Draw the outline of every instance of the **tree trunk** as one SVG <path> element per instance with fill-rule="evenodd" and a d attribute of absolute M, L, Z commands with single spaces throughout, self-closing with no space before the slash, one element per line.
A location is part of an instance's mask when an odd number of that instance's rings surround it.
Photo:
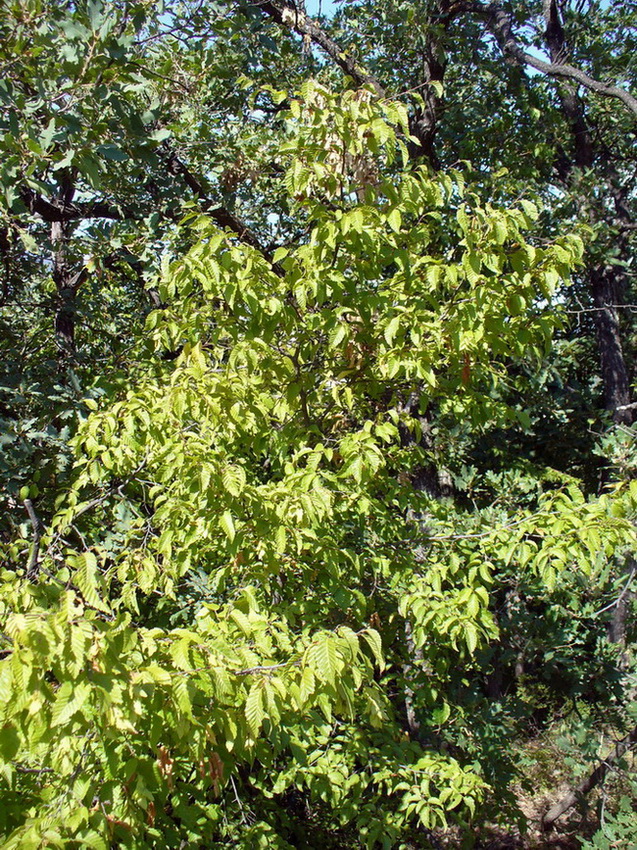
<path fill-rule="evenodd" d="M 406 728 L 412 740 L 418 740 L 420 732 L 420 723 L 417 718 L 413 702 L 414 692 L 410 685 L 411 672 L 414 666 L 418 665 L 422 665 L 424 656 L 422 650 L 416 647 L 412 635 L 412 629 L 410 621 L 406 619 L 405 624 L 405 636 L 408 656 L 410 660 L 403 665 L 403 673 L 405 677 L 404 695 L 405 699 Z"/>
<path fill-rule="evenodd" d="M 76 355 L 75 329 L 76 303 L 78 289 L 86 278 L 87 272 L 85 268 L 73 273 L 68 254 L 68 247 L 71 225 L 69 221 L 54 221 L 51 225 L 51 242 L 53 266 L 52 274 L 56 289 L 55 333 L 58 352 L 58 372 L 63 372 Z M 60 199 L 65 206 L 72 203 L 75 191 L 70 179 L 64 179 L 60 191 Z"/>
<path fill-rule="evenodd" d="M 440 92 L 446 67 L 443 50 L 435 34 L 435 28 L 432 27 L 422 57 L 422 81 L 427 84 L 423 87 L 421 81 L 418 81 L 423 99 L 423 106 L 416 108 L 410 117 L 409 128 L 411 134 L 418 142 L 409 141 L 408 148 L 410 157 L 414 159 L 424 157 L 436 171 L 441 167 L 435 148 L 435 142 L 439 121 L 443 108 L 443 101 Z"/>
<path fill-rule="evenodd" d="M 633 557 L 628 557 L 626 565 L 625 574 L 627 578 L 625 585 L 616 602 L 608 628 L 608 639 L 619 646 L 621 653 L 618 664 L 620 669 L 625 669 L 630 661 L 630 654 L 626 639 L 626 634 L 629 617 L 635 592 L 632 587 L 635 574 L 637 570 L 637 563 Z"/>
<path fill-rule="evenodd" d="M 75 355 L 75 290 L 72 284 L 67 264 L 66 249 L 66 244 L 68 240 L 67 225 L 61 222 L 53 222 L 51 226 L 51 239 L 53 254 L 53 278 L 56 288 L 57 295 L 56 304 L 55 327 L 56 341 L 59 353 L 58 362 L 60 367 L 71 356 Z"/>
<path fill-rule="evenodd" d="M 618 306 L 622 303 L 623 289 L 620 270 L 614 266 L 595 266 L 589 269 L 590 288 L 595 308 L 595 316 L 600 367 L 606 409 L 612 412 L 614 421 L 618 424 L 628 425 L 632 423 L 632 412 L 630 408 L 630 389 L 627 369 L 622 348 Z M 613 177 L 614 170 L 613 163 L 603 160 L 601 151 L 594 139 L 576 89 L 571 83 L 561 83 L 558 90 L 563 114 L 570 124 L 573 147 L 573 158 L 565 174 L 565 181 L 570 180 L 574 169 L 594 168 L 596 159 L 598 170 L 609 175 L 608 188 L 618 218 L 623 221 L 631 218 L 625 202 L 625 191 Z M 556 0 L 543 0 L 544 16 L 546 25 L 545 38 L 553 64 L 562 64 L 568 59 L 569 49 Z M 591 208 L 590 213 L 595 219 L 595 212 Z"/>
<path fill-rule="evenodd" d="M 628 425 L 632 423 L 633 415 L 630 406 L 630 385 L 622 347 L 619 315 L 617 307 L 621 302 L 622 286 L 615 269 L 611 267 L 597 267 L 590 270 L 591 288 L 595 309 L 594 315 L 597 332 L 598 346 L 605 407 L 612 413 L 614 421 L 618 424 Z"/>

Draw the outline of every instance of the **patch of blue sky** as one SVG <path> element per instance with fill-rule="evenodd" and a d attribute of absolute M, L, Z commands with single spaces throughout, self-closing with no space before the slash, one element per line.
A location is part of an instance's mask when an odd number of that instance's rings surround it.
<path fill-rule="evenodd" d="M 307 0 L 305 5 L 307 13 L 310 17 L 315 17 L 320 14 L 326 17 L 331 17 L 336 11 L 336 3 L 332 0 Z"/>

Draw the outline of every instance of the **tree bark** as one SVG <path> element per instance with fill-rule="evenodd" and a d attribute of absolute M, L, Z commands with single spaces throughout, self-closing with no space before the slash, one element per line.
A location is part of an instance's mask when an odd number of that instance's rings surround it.
<path fill-rule="evenodd" d="M 630 385 L 622 347 L 619 313 L 617 307 L 622 302 L 621 283 L 614 267 L 598 267 L 593 268 L 590 273 L 591 290 L 595 309 L 594 316 L 597 333 L 599 354 L 605 406 L 612 414 L 616 424 L 631 425 L 633 418 L 633 410 L 631 406 Z"/>
<path fill-rule="evenodd" d="M 367 86 L 373 90 L 378 97 L 385 97 L 385 91 L 380 82 L 372 75 L 367 72 L 326 33 L 317 21 L 307 16 L 303 10 L 293 1 L 283 0 L 258 0 L 251 4 L 280 24 L 287 27 L 303 37 L 308 39 L 322 48 L 343 71 L 354 80 L 357 86 Z"/>
<path fill-rule="evenodd" d="M 411 673 L 415 666 L 420 666 L 423 662 L 423 650 L 416 647 L 413 639 L 411 621 L 405 620 L 405 634 L 407 653 L 409 660 L 403 666 L 403 674 L 405 678 L 404 695 L 405 703 L 406 728 L 412 740 L 418 740 L 420 733 L 420 723 L 416 715 L 414 704 L 414 692 L 410 684 Z"/>
<path fill-rule="evenodd" d="M 433 168 L 437 170 L 441 167 L 435 148 L 435 141 L 443 105 L 443 98 L 435 84 L 442 85 L 446 68 L 446 62 L 441 44 L 434 27 L 432 27 L 422 57 L 422 82 L 429 84 L 421 88 L 424 106 L 416 108 L 414 112 L 410 117 L 409 131 L 419 142 L 409 142 L 408 149 L 411 159 L 426 158 Z"/>
<path fill-rule="evenodd" d="M 616 424 L 630 425 L 632 421 L 632 410 L 630 406 L 630 385 L 622 345 L 618 306 L 622 304 L 624 287 L 619 266 L 595 265 L 589 269 L 590 290 L 595 308 L 594 316 L 597 333 L 598 351 L 605 406 L 612 414 Z M 573 161 L 565 180 L 570 179 L 573 168 L 584 169 L 593 167 L 600 154 L 595 143 L 575 86 L 570 80 L 565 79 L 558 88 L 562 112 L 570 125 L 573 144 Z M 545 38 L 553 66 L 563 65 L 570 53 L 556 0 L 543 0 L 544 17 L 546 25 Z M 624 221 L 629 216 L 620 188 L 610 179 L 608 183 L 611 197 L 619 217 Z M 612 163 L 598 164 L 599 169 L 612 170 Z M 596 217 L 596 210 L 591 210 L 591 216 Z"/>
<path fill-rule="evenodd" d="M 68 253 L 71 223 L 67 220 L 56 220 L 51 223 L 51 239 L 53 270 L 52 274 L 56 289 L 55 335 L 58 352 L 58 371 L 63 372 L 76 353 L 75 329 L 76 319 L 76 303 L 78 289 L 87 277 L 87 270 L 83 267 L 78 273 L 72 270 Z M 62 208 L 72 206 L 75 189 L 70 178 L 64 178 L 60 188 L 58 202 Z"/>
<path fill-rule="evenodd" d="M 567 79 L 560 82 L 558 90 L 562 111 L 569 122 L 574 143 L 574 160 L 576 167 L 581 169 L 591 167 L 594 160 L 594 147 L 589 128 L 580 102 L 577 93 L 577 86 Z M 545 37 L 552 63 L 557 67 L 564 65 L 569 52 L 568 46 L 555 0 L 544 0 L 544 14 L 546 26 Z"/>
<path fill-rule="evenodd" d="M 53 279 L 56 286 L 56 294 L 55 334 L 58 351 L 58 368 L 61 372 L 76 353 L 75 329 L 76 319 L 76 303 L 78 289 L 88 274 L 84 269 L 74 274 L 69 267 L 67 252 L 67 247 L 69 236 L 67 223 L 55 222 L 51 225 L 51 239 L 53 251 Z"/>
<path fill-rule="evenodd" d="M 469 12 L 477 15 L 485 21 L 488 29 L 495 37 L 505 60 L 522 65 L 527 65 L 551 77 L 582 86 L 603 96 L 618 99 L 632 113 L 637 117 L 637 99 L 631 93 L 620 87 L 604 83 L 591 77 L 579 69 L 564 62 L 563 58 L 558 62 L 547 62 L 525 51 L 518 41 L 513 31 L 513 17 L 495 1 L 487 4 L 470 0 L 458 0 L 458 2 L 445 3 L 449 15 L 456 15 Z M 546 10 L 551 0 L 543 6 Z"/>
<path fill-rule="evenodd" d="M 32 527 L 32 547 L 26 574 L 28 579 L 33 580 L 37 577 L 39 554 L 41 537 L 45 527 L 36 513 L 31 499 L 27 498 L 23 502 L 28 514 Z"/>
<path fill-rule="evenodd" d="M 637 570 L 637 563 L 633 557 L 629 557 L 626 564 L 625 573 L 627 577 L 626 583 L 617 600 L 608 627 L 608 639 L 619 646 L 621 653 L 618 664 L 620 669 L 626 669 L 630 659 L 630 655 L 626 642 L 626 634 L 631 605 L 635 592 L 632 587 L 634 577 Z"/>

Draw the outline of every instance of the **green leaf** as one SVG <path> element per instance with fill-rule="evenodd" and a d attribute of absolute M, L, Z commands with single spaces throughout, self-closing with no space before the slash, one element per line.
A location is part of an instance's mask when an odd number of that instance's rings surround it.
<path fill-rule="evenodd" d="M 312 670 L 309 666 L 305 666 L 301 675 L 300 690 L 300 698 L 301 706 L 307 705 L 307 703 L 314 694 L 316 689 L 315 677 Z"/>
<path fill-rule="evenodd" d="M 234 540 L 236 532 L 232 515 L 229 511 L 225 511 L 219 518 L 219 525 L 228 538 L 231 543 Z"/>
<path fill-rule="evenodd" d="M 66 680 L 59 688 L 52 708 L 51 719 L 51 726 L 54 727 L 66 724 L 83 706 L 90 693 L 90 687 L 88 683 L 80 683 L 74 684 Z"/>
<path fill-rule="evenodd" d="M 314 672 L 320 680 L 329 684 L 333 685 L 339 668 L 339 661 L 333 636 L 325 632 L 317 636 L 308 653 L 308 661 Z"/>
<path fill-rule="evenodd" d="M 287 248 L 283 247 L 279 247 L 275 249 L 272 258 L 272 262 L 276 264 L 288 256 L 289 252 Z"/>
<path fill-rule="evenodd" d="M 166 128 L 161 128 L 151 132 L 149 138 L 157 142 L 161 142 L 171 137 L 172 134 L 171 131 Z"/>
<path fill-rule="evenodd" d="M 222 482 L 224 487 L 231 495 L 236 497 L 240 496 L 246 485 L 246 477 L 245 472 L 241 466 L 227 464 L 222 471 Z"/>
<path fill-rule="evenodd" d="M 287 532 L 285 526 L 279 526 L 275 532 L 276 550 L 279 554 L 285 553 L 287 542 Z"/>
<path fill-rule="evenodd" d="M 369 646 L 372 652 L 377 665 L 381 672 L 384 670 L 385 666 L 382 650 L 382 643 L 380 635 L 375 629 L 368 628 L 361 634 Z"/>
<path fill-rule="evenodd" d="M 78 557 L 77 562 L 77 568 L 75 574 L 75 580 L 79 589 L 87 603 L 93 607 L 99 610 L 108 612 L 110 610 L 108 604 L 103 599 L 99 592 L 100 578 L 97 560 L 93 552 L 87 551 Z"/>
<path fill-rule="evenodd" d="M 105 159 L 116 162 L 123 162 L 128 160 L 129 158 L 128 154 L 120 148 L 111 143 L 98 145 L 95 152 L 99 153 Z"/>
<path fill-rule="evenodd" d="M 398 330 L 400 326 L 400 316 L 394 316 L 389 323 L 384 329 L 383 334 L 388 346 L 392 346 L 395 337 Z"/>
<path fill-rule="evenodd" d="M 476 626 L 472 622 L 467 622 L 464 627 L 465 631 L 465 641 L 470 654 L 474 654 L 478 644 L 478 631 Z"/>
<path fill-rule="evenodd" d="M 12 763 L 20 748 L 20 738 L 17 731 L 14 727 L 14 725 L 5 725 L 0 727 L 0 758 L 3 763 Z"/>
<path fill-rule="evenodd" d="M 94 830 L 85 830 L 77 833 L 75 840 L 83 847 L 87 847 L 91 850 L 108 850 L 109 845 L 105 838 L 96 831 Z"/>
<path fill-rule="evenodd" d="M 255 739 L 259 733 L 265 717 L 263 705 L 263 692 L 260 682 L 255 682 L 252 686 L 248 694 L 245 705 L 245 716 L 248 723 L 248 728 Z"/>
<path fill-rule="evenodd" d="M 527 200 L 523 199 L 519 201 L 526 215 L 533 221 L 537 220 L 539 213 L 537 206 L 533 203 Z"/>
<path fill-rule="evenodd" d="M 387 221 L 389 225 L 394 232 L 399 233 L 401 229 L 402 223 L 402 217 L 400 212 L 396 207 L 387 215 Z"/>

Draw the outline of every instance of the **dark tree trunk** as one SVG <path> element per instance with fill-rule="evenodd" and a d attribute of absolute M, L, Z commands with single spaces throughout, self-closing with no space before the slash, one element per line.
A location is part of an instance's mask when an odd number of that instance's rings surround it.
<path fill-rule="evenodd" d="M 611 642 L 624 646 L 627 621 L 632 599 L 632 593 L 625 593 L 618 601 L 613 613 L 609 627 L 609 638 Z"/>
<path fill-rule="evenodd" d="M 84 267 L 78 271 L 73 271 L 68 253 L 68 246 L 72 224 L 67 221 L 53 221 L 51 225 L 51 242 L 53 266 L 53 278 L 56 288 L 55 334 L 58 351 L 58 371 L 63 372 L 76 353 L 75 328 L 77 291 L 88 275 Z M 72 204 L 75 191 L 71 179 L 64 179 L 60 191 L 60 202 L 64 205 Z"/>
<path fill-rule="evenodd" d="M 558 90 L 562 111 L 570 124 L 573 144 L 574 165 L 579 168 L 587 168 L 592 166 L 594 159 L 594 144 L 575 85 L 564 81 L 559 86 Z M 561 22 L 556 0 L 544 0 L 544 15 L 546 26 L 545 37 L 552 63 L 556 65 L 564 64 L 568 58 L 569 50 L 564 31 Z"/>
<path fill-rule="evenodd" d="M 620 270 L 615 266 L 594 266 L 589 269 L 590 289 L 595 308 L 594 316 L 597 333 L 598 350 L 605 406 L 611 413 L 616 424 L 630 425 L 632 418 L 629 378 L 622 347 L 620 321 L 618 309 L 622 303 L 624 288 Z M 570 83 L 560 83 L 558 90 L 563 114 L 570 124 L 573 149 L 572 158 L 563 175 L 566 182 L 570 181 L 574 169 L 594 168 L 597 158 L 598 168 L 611 176 L 608 183 L 609 192 L 619 219 L 623 221 L 630 219 L 623 192 L 617 181 L 612 179 L 614 171 L 612 161 L 601 164 L 599 147 L 595 142 L 575 87 Z M 564 64 L 568 57 L 569 49 L 556 0 L 543 0 L 544 16 L 546 25 L 545 36 L 551 59 L 554 64 Z M 596 218 L 595 212 L 589 209 L 592 219 Z"/>
<path fill-rule="evenodd" d="M 51 226 L 51 239 L 53 250 L 53 277 L 57 293 L 56 304 L 55 327 L 56 340 L 58 348 L 60 365 L 76 353 L 75 336 L 75 312 L 76 290 L 67 264 L 66 249 L 66 244 L 68 240 L 67 225 L 55 221 Z"/>
<path fill-rule="evenodd" d="M 406 619 L 405 624 L 405 634 L 407 650 L 409 661 L 403 665 L 403 673 L 405 677 L 404 695 L 405 699 L 406 730 L 409 734 L 412 740 L 419 740 L 420 734 L 420 723 L 417 717 L 414 705 L 414 692 L 409 681 L 413 678 L 413 671 L 414 667 L 423 665 L 423 650 L 416 647 L 412 635 L 412 629 L 410 621 Z"/>
<path fill-rule="evenodd" d="M 633 418 L 630 395 L 630 384 L 622 347 L 620 323 L 618 307 L 622 300 L 622 286 L 614 267 L 598 267 L 591 270 L 591 288 L 595 309 L 594 315 L 597 332 L 598 346 L 605 407 L 612 413 L 614 421 L 619 424 L 630 425 Z"/>
<path fill-rule="evenodd" d="M 439 122 L 443 108 L 443 103 L 438 86 L 442 86 L 447 61 L 443 60 L 444 53 L 433 28 L 422 56 L 422 82 L 429 84 L 420 88 L 422 94 L 424 105 L 415 109 L 410 118 L 410 132 L 419 142 L 409 142 L 408 148 L 410 156 L 415 159 L 424 157 L 436 171 L 441 167 L 435 148 L 435 141 Z"/>
<path fill-rule="evenodd" d="M 625 585 L 616 602 L 608 628 L 608 639 L 620 647 L 621 653 L 619 664 L 620 668 L 624 669 L 630 660 L 626 638 L 626 633 L 635 593 L 633 589 L 633 581 L 637 568 L 637 563 L 634 558 L 628 557 L 625 572 L 627 577 Z"/>

